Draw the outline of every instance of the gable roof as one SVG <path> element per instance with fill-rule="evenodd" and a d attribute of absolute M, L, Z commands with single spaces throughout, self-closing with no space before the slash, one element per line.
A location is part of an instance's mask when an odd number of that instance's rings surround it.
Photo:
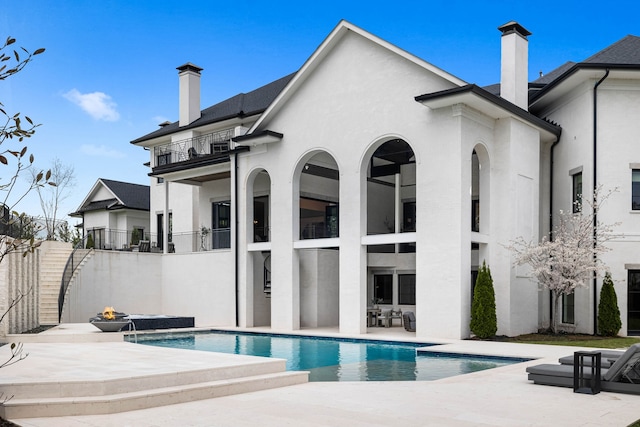
<path fill-rule="evenodd" d="M 338 24 L 311 56 L 307 60 L 279 94 L 276 98 L 249 130 L 247 134 L 252 134 L 255 130 L 260 128 L 261 124 L 282 107 L 303 83 L 306 79 L 339 42 L 344 37 L 351 32 L 359 35 L 372 42 L 377 44 L 402 57 L 435 74 L 457 86 L 461 86 L 466 84 L 466 82 L 435 66 L 356 26 L 342 19 Z"/>
<path fill-rule="evenodd" d="M 79 216 L 83 213 L 89 211 L 101 210 L 130 209 L 148 211 L 150 210 L 150 187 L 145 185 L 136 184 L 106 179 L 99 178 L 83 201 L 77 211 L 69 215 L 74 216 Z M 105 187 L 113 197 L 108 199 L 96 200 L 92 198 L 100 187 Z"/>
<path fill-rule="evenodd" d="M 580 73 L 584 71 L 597 70 L 616 70 L 624 72 L 631 71 L 640 71 L 640 37 L 631 35 L 627 36 L 579 63 L 568 62 L 557 68 L 547 75 L 531 83 L 534 85 L 538 84 L 540 90 L 534 93 L 530 98 L 530 105 L 534 104 L 543 97 L 557 87 L 573 78 L 579 77 Z M 592 72 L 585 78 L 593 78 Z"/>
<path fill-rule="evenodd" d="M 295 72 L 265 85 L 248 93 L 240 93 L 219 103 L 209 107 L 201 111 L 201 117 L 190 124 L 182 127 L 179 126 L 179 121 L 174 122 L 146 135 L 131 141 L 132 145 L 158 137 L 172 134 L 176 132 L 222 121 L 237 117 L 241 118 L 262 113 L 273 101 L 295 74 Z"/>

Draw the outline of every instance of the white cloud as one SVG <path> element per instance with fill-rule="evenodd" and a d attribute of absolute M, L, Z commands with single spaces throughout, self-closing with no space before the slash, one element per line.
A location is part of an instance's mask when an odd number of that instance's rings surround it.
<path fill-rule="evenodd" d="M 96 120 L 113 121 L 119 120 L 120 116 L 116 109 L 117 103 L 113 102 L 110 96 L 102 92 L 97 92 L 82 94 L 75 88 L 63 95 L 66 99 L 77 105 Z"/>
<path fill-rule="evenodd" d="M 119 151 L 110 148 L 103 145 L 98 146 L 91 144 L 83 144 L 80 148 L 81 152 L 87 155 L 92 156 L 100 157 L 117 158 L 124 158 L 125 154 Z"/>

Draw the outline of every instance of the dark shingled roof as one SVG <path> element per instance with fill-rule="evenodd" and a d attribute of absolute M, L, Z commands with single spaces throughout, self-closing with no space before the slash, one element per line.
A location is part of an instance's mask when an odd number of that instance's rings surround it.
<path fill-rule="evenodd" d="M 177 131 L 202 126 L 208 124 L 217 122 L 236 117 L 246 117 L 264 112 L 267 108 L 295 75 L 295 73 L 286 76 L 250 92 L 236 95 L 201 111 L 201 118 L 186 126 L 180 127 L 178 122 L 174 122 L 135 140 L 130 142 L 134 144 L 162 136 L 171 134 Z"/>
<path fill-rule="evenodd" d="M 629 35 L 583 61 L 583 63 L 612 64 L 619 64 L 640 65 L 640 37 Z"/>
<path fill-rule="evenodd" d="M 93 201 L 81 207 L 75 214 L 91 211 L 109 209 L 124 209 L 124 208 L 148 211 L 150 210 L 150 186 L 105 179 L 100 179 L 101 182 L 112 191 L 117 198 L 113 198 L 105 200 Z M 118 203 L 118 198 L 123 204 Z"/>
<path fill-rule="evenodd" d="M 124 182 L 105 179 L 100 180 L 123 202 L 121 207 L 142 210 L 150 211 L 150 187 L 145 185 L 136 184 Z"/>
<path fill-rule="evenodd" d="M 563 80 L 566 76 L 571 74 L 580 68 L 591 67 L 601 65 L 622 66 L 626 67 L 633 66 L 637 66 L 640 70 L 640 37 L 629 35 L 600 51 L 580 63 L 569 61 L 539 78 L 529 83 L 529 101 L 538 96 L 541 90 L 558 79 Z M 492 94 L 500 96 L 500 83 L 489 85 L 483 88 Z"/>

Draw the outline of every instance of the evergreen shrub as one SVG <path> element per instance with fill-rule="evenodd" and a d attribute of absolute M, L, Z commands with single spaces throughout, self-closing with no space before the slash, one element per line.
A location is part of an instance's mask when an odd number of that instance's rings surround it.
<path fill-rule="evenodd" d="M 482 267 L 478 273 L 472 302 L 470 328 L 473 333 L 478 337 L 482 339 L 486 339 L 495 336 L 497 329 L 497 320 L 494 288 L 490 270 L 484 261 Z"/>
<path fill-rule="evenodd" d="M 609 272 L 607 272 L 603 281 L 603 285 L 600 294 L 600 300 L 598 308 L 598 326 L 599 334 L 605 336 L 617 336 L 618 333 L 622 326 L 620 315 L 620 311 L 617 302 L 617 297 L 612 279 Z"/>

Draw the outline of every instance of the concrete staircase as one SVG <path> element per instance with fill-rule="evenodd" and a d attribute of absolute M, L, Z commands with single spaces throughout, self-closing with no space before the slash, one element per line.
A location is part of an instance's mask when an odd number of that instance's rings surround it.
<path fill-rule="evenodd" d="M 1 389 L 5 396 L 15 396 L 0 407 L 0 415 L 6 419 L 109 414 L 219 397 L 305 383 L 308 381 L 308 372 L 291 372 L 285 371 L 284 361 L 275 359 L 256 363 L 217 367 L 181 372 L 170 372 L 158 374 L 89 381 L 78 380 L 65 382 L 50 381 L 4 384 Z M 19 396 L 30 396 L 23 399 Z"/>
<path fill-rule="evenodd" d="M 72 251 L 72 247 L 71 243 L 49 241 L 43 243 L 40 247 L 40 265 L 39 269 L 40 289 L 39 320 L 40 325 L 54 325 L 58 324 L 58 297 L 62 275 L 67 261 Z"/>

